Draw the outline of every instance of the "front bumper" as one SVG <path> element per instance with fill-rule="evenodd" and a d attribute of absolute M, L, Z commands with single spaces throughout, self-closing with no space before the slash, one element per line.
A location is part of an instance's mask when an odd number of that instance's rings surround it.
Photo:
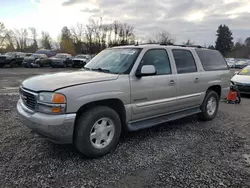
<path fill-rule="evenodd" d="M 237 85 L 236 84 L 237 88 L 241 94 L 250 94 L 250 85 Z"/>
<path fill-rule="evenodd" d="M 64 144 L 69 144 L 73 143 L 73 136 L 74 126 L 76 115 L 77 114 L 70 114 L 54 115 L 50 115 L 37 112 L 33 112 L 26 107 L 23 103 L 21 99 L 20 99 L 17 104 L 17 109 L 18 115 L 22 123 L 29 128 L 33 130 L 39 134 L 46 137 L 50 140 L 57 143 Z"/>

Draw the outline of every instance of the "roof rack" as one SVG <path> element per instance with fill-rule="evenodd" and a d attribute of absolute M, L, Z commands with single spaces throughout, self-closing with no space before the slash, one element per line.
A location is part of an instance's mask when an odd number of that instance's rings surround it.
<path fill-rule="evenodd" d="M 205 48 L 199 45 L 184 45 L 186 44 L 181 45 L 170 43 L 146 43 L 138 44 L 139 43 L 135 44 L 135 46 L 144 45 L 159 45 L 172 46 L 187 47 L 201 48 Z"/>

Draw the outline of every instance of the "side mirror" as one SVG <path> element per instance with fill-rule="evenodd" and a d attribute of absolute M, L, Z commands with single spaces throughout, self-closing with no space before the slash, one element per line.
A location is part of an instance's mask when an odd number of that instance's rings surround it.
<path fill-rule="evenodd" d="M 136 73 L 137 78 L 138 77 L 147 76 L 156 75 L 156 70 L 154 65 L 145 65 L 140 68 L 142 69 L 138 69 Z"/>

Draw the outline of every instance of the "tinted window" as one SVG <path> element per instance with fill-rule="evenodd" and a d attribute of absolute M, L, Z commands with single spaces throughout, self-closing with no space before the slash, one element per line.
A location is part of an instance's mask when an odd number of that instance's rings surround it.
<path fill-rule="evenodd" d="M 217 70 L 227 70 L 228 68 L 228 67 L 225 60 L 221 54 L 218 51 L 214 50 L 206 50 L 196 49 L 196 51 L 199 57 L 201 62 L 204 69 L 204 70 L 208 71 Z"/>
<path fill-rule="evenodd" d="M 146 65 L 153 65 L 155 66 L 157 75 L 170 74 L 171 72 L 170 62 L 166 50 L 162 49 L 151 49 L 153 50 L 148 50 L 144 55 L 141 62 L 141 66 Z"/>
<path fill-rule="evenodd" d="M 189 73 L 195 72 L 197 71 L 197 67 L 196 66 L 195 61 L 191 52 L 187 50 L 172 50 L 175 61 L 178 74 Z"/>

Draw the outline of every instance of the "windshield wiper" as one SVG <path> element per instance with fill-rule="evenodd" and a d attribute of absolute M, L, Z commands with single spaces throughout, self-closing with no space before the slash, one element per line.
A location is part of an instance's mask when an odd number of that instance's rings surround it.
<path fill-rule="evenodd" d="M 96 71 L 108 73 L 111 72 L 107 69 L 97 68 L 93 69 L 90 70 Z"/>

